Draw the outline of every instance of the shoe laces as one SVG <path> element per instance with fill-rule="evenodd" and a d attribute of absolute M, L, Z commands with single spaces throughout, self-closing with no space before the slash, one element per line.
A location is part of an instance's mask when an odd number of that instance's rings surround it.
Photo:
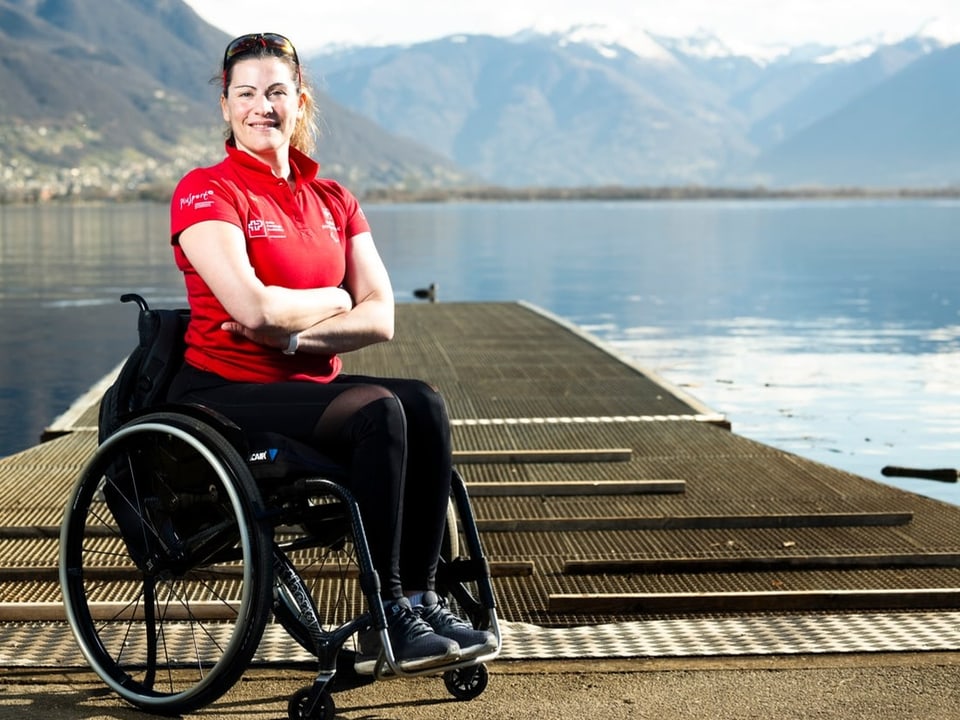
<path fill-rule="evenodd" d="M 446 599 L 438 595 L 436 604 L 431 606 L 423 606 L 423 613 L 420 617 L 429 617 L 428 625 L 438 629 L 444 627 L 461 627 L 473 628 L 468 623 L 455 615 L 448 609 Z"/>
<path fill-rule="evenodd" d="M 408 638 L 415 639 L 430 634 L 434 633 L 433 628 L 414 611 L 411 607 L 397 604 L 391 613 L 388 624 L 392 628 L 394 628 Z"/>

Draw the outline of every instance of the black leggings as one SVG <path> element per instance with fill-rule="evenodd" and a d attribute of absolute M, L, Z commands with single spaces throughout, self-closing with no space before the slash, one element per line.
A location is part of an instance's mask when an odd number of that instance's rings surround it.
<path fill-rule="evenodd" d="M 330 383 L 288 382 L 261 384 L 232 382 L 186 365 L 174 379 L 167 399 L 173 402 L 196 402 L 214 409 L 248 432 L 275 432 L 307 443 L 348 468 L 348 487 L 358 501 L 374 563 L 379 574 L 384 598 L 399 598 L 406 591 L 433 590 L 446 521 L 452 466 L 449 422 L 443 400 L 435 390 L 420 380 L 341 376 Z"/>

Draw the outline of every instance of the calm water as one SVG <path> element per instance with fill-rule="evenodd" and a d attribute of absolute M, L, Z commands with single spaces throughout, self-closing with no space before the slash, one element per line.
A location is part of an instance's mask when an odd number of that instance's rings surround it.
<path fill-rule="evenodd" d="M 366 208 L 400 301 L 412 301 L 412 289 L 438 282 L 441 301 L 527 300 L 579 325 L 729 417 L 736 432 L 801 455 L 880 480 L 883 464 L 954 468 L 960 466 L 960 293 L 956 280 L 960 249 L 953 230 L 960 226 L 960 203 L 952 201 L 881 201 L 701 202 L 629 203 L 548 203 L 376 206 Z M 109 205 L 92 207 L 0 207 L 0 456 L 31 446 L 47 424 L 126 355 L 133 341 L 135 310 L 118 302 L 119 293 L 138 289 L 159 305 L 183 303 L 180 277 L 172 265 L 167 239 L 167 208 L 159 205 Z M 959 486 L 907 480 L 898 485 L 960 504 Z"/>

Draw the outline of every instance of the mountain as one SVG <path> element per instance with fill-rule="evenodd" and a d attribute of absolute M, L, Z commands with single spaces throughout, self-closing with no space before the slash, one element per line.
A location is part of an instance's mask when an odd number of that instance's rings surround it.
<path fill-rule="evenodd" d="M 755 165 L 758 170 L 781 183 L 794 185 L 822 183 L 822 178 L 829 177 L 834 185 L 870 184 L 877 186 L 923 186 L 960 183 L 960 147 L 955 138 L 960 123 L 960 94 L 954 89 L 960 70 L 960 44 L 935 52 L 908 65 L 885 81 L 874 85 L 830 114 L 804 128 L 762 154 Z"/>
<path fill-rule="evenodd" d="M 210 84 L 229 36 L 206 23 L 180 0 L 0 0 L 0 144 L 1 199 L 50 194 L 116 194 L 137 187 L 158 185 L 168 190 L 186 169 L 200 162 L 213 162 L 223 155 L 217 88 Z M 327 131 L 318 153 L 324 165 L 349 177 L 359 187 L 411 181 L 429 185 L 462 182 L 468 177 L 447 159 L 387 132 L 321 94 L 318 99 Z"/>
<path fill-rule="evenodd" d="M 78 163 L 89 145 L 113 146 L 143 152 L 160 152 L 175 139 L 184 119 L 201 112 L 199 79 L 194 68 L 211 65 L 202 49 L 219 42 L 215 30 L 190 22 L 190 11 L 180 3 L 124 2 L 109 0 L 93 5 L 72 0 L 0 0 L 0 91 L 5 100 L 0 111 L 5 125 L 21 126 L 21 143 L 4 143 L 7 153 L 18 149 L 37 162 Z M 39 129 L 39 138 L 31 137 Z"/>
<path fill-rule="evenodd" d="M 761 150 L 770 148 L 818 121 L 838 111 L 871 89 L 881 84 L 914 62 L 941 48 L 922 38 L 910 38 L 899 43 L 879 47 L 855 62 L 817 63 L 820 72 L 810 72 L 802 87 L 791 86 L 788 98 L 751 125 L 750 138 Z M 789 85 L 781 75 L 765 78 L 766 84 Z"/>
<path fill-rule="evenodd" d="M 532 36 L 523 40 L 486 36 L 455 36 L 406 47 L 378 48 L 310 59 L 324 71 L 324 87 L 335 99 L 393 132 L 432 148 L 493 183 L 508 185 L 574 185 L 683 183 L 695 176 L 710 180 L 718 178 L 722 163 L 748 154 L 742 122 L 733 114 L 724 112 L 722 94 L 667 53 L 645 58 L 619 45 L 595 45 L 558 36 Z"/>
<path fill-rule="evenodd" d="M 463 35 L 405 46 L 335 49 L 317 54 L 308 61 L 322 70 L 327 91 L 338 101 L 398 135 L 430 147 L 491 182 L 508 186 L 661 185 L 692 184 L 876 184 L 880 178 L 873 169 L 877 164 L 889 167 L 882 184 L 953 183 L 956 175 L 947 156 L 924 173 L 913 170 L 908 156 L 940 120 L 912 112 L 913 92 L 895 79 L 922 60 L 944 51 L 947 41 L 923 34 L 894 43 L 867 41 L 848 47 L 808 45 L 755 54 L 734 50 L 707 33 L 688 38 L 664 38 L 633 29 L 612 29 L 590 26 L 559 33 L 526 32 L 510 37 Z M 844 127 L 854 137 L 860 128 L 904 133 L 898 142 L 875 149 L 870 163 L 860 165 L 855 145 L 828 135 Z M 874 105 L 875 117 L 857 109 L 862 97 L 874 90 L 892 95 L 887 102 Z M 822 144 L 825 163 L 810 154 L 805 170 L 799 170 L 803 154 Z M 827 122 L 851 112 L 851 126 Z M 932 81 L 948 94 L 950 83 L 942 76 Z"/>

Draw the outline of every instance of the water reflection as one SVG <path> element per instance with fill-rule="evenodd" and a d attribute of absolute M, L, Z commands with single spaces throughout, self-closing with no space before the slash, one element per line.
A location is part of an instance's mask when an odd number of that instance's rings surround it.
<path fill-rule="evenodd" d="M 121 360 L 133 345 L 135 314 L 117 301 L 121 293 L 140 288 L 156 296 L 182 295 L 179 278 L 172 265 L 166 234 L 166 208 L 153 204 L 107 205 L 4 206 L 0 208 L 0 403 L 0 450 L 4 455 L 36 443 L 43 428 Z"/>
<path fill-rule="evenodd" d="M 787 451 L 906 489 L 960 504 L 960 487 L 919 480 L 883 478 L 881 468 L 887 464 L 924 468 L 960 466 L 960 356 L 956 332 L 898 331 L 892 327 L 877 336 L 849 332 L 846 319 L 840 319 L 832 329 L 826 321 L 801 327 L 738 318 L 725 332 L 695 338 L 670 336 L 661 328 L 634 328 L 610 337 L 612 345 L 731 418 L 735 432 Z M 935 351 L 902 353 L 900 347 L 931 344 Z"/>

